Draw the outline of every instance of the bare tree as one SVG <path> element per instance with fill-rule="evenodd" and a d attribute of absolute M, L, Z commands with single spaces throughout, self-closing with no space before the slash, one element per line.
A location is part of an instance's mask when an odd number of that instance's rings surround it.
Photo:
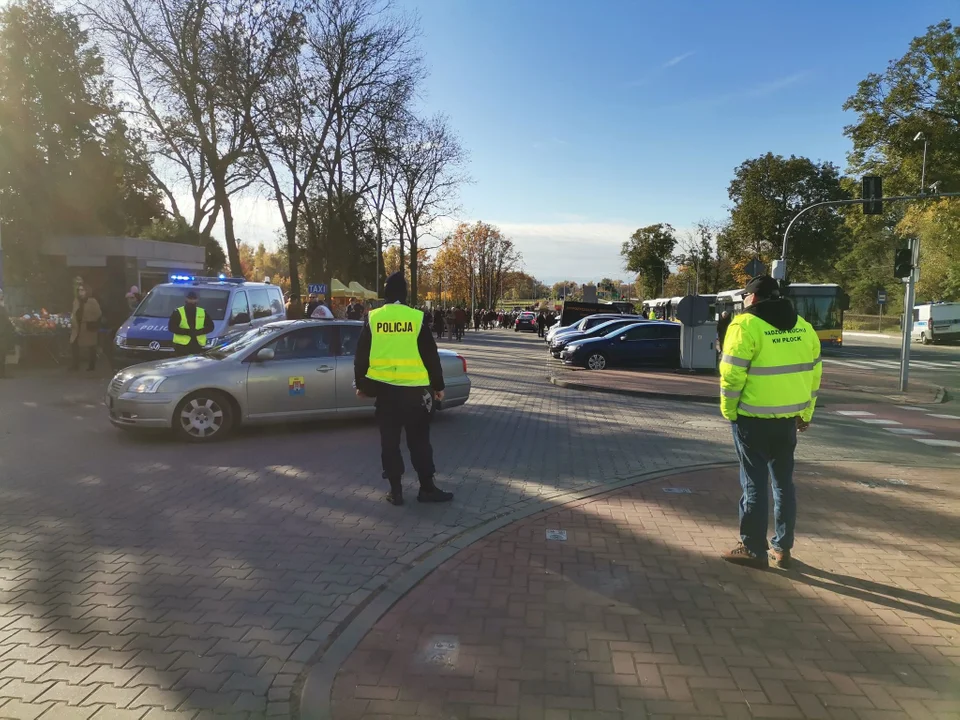
<path fill-rule="evenodd" d="M 393 223 L 402 240 L 405 233 L 410 247 L 410 259 L 411 297 L 417 298 L 418 282 L 418 245 L 420 236 L 430 229 L 436 221 L 455 212 L 457 196 L 461 185 L 467 181 L 464 169 L 467 157 L 458 139 L 449 127 L 445 117 L 438 115 L 428 120 L 414 120 L 405 127 L 395 151 L 390 200 L 393 213 Z"/>
<path fill-rule="evenodd" d="M 219 214 L 222 218 L 231 272 L 239 274 L 241 269 L 230 198 L 250 185 L 257 174 L 250 134 L 250 112 L 253 96 L 273 73 L 276 62 L 289 44 L 289 34 L 282 29 L 298 19 L 284 0 L 93 0 L 85 6 L 96 30 L 100 33 L 122 73 L 118 79 L 132 98 L 131 113 L 148 134 L 155 155 L 172 164 L 178 172 L 162 186 L 175 214 L 183 216 L 175 198 L 175 182 L 187 182 L 194 203 L 191 224 L 194 229 L 209 233 Z"/>

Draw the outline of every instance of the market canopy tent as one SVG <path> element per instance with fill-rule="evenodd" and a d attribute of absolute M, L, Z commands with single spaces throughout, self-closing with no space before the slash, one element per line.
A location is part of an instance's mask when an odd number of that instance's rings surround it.
<path fill-rule="evenodd" d="M 356 297 L 363 299 L 377 299 L 377 294 L 375 291 L 369 290 L 364 287 L 355 281 L 349 282 L 349 287 Z"/>
<path fill-rule="evenodd" d="M 350 282 L 349 285 L 344 285 L 340 280 L 333 278 L 331 286 L 332 290 L 331 297 L 336 298 L 351 298 L 374 299 L 378 296 L 374 291 L 368 290 L 355 281 Z"/>
<path fill-rule="evenodd" d="M 333 279 L 331 285 L 331 290 L 330 297 L 337 298 L 350 297 L 351 295 L 349 288 L 337 279 Z"/>

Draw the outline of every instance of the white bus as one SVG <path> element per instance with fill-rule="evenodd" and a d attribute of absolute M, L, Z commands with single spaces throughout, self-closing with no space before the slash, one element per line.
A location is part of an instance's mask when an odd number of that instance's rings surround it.
<path fill-rule="evenodd" d="M 960 341 L 960 302 L 940 302 L 919 305 L 914 308 L 913 316 L 912 339 L 927 344 L 935 342 L 953 342 Z"/>

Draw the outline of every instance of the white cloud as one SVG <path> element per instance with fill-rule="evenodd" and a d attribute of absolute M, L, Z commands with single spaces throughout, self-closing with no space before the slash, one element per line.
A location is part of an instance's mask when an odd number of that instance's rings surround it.
<path fill-rule="evenodd" d="M 662 65 L 662 68 L 666 69 L 667 68 L 673 67 L 681 63 L 695 54 L 695 52 L 691 51 L 674 57 L 669 60 Z"/>

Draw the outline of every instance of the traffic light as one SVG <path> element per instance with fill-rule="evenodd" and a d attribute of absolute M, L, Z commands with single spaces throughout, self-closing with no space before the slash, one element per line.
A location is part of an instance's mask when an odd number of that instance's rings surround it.
<path fill-rule="evenodd" d="M 883 195 L 882 184 L 882 178 L 878 176 L 864 176 L 862 179 L 862 199 L 871 201 L 863 204 L 864 215 L 879 215 L 883 213 L 882 200 Z"/>
<path fill-rule="evenodd" d="M 912 271 L 912 250 L 908 248 L 906 249 L 899 249 L 895 251 L 895 258 L 894 277 L 901 279 L 906 278 L 910 276 Z"/>

